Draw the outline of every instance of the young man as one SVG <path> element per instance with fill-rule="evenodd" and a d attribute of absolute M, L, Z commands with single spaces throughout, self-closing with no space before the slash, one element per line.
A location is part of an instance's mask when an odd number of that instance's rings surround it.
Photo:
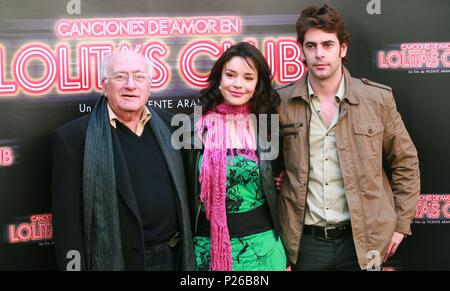
<path fill-rule="evenodd" d="M 280 212 L 281 232 L 293 270 L 357 270 L 380 266 L 382 262 L 394 254 L 403 237 L 411 234 L 410 227 L 420 189 L 419 168 L 416 150 L 397 110 L 391 88 L 367 80 L 353 78 L 343 65 L 348 49 L 349 37 L 339 13 L 325 4 L 321 7 L 310 7 L 302 11 L 296 25 L 298 39 L 308 71 L 306 77 L 279 90 L 282 100 L 279 110 L 282 141 L 282 147 L 286 176 L 280 197 Z M 389 180 L 383 168 L 383 160 L 392 169 L 392 176 Z"/>
<path fill-rule="evenodd" d="M 181 153 L 171 148 L 171 133 L 162 118 L 162 113 L 146 107 L 150 94 L 151 76 L 151 64 L 139 54 L 130 51 L 114 53 L 105 60 L 102 66 L 102 85 L 105 91 L 92 113 L 70 122 L 57 130 L 54 138 L 52 194 L 55 246 L 59 269 L 102 270 L 195 270 L 195 262 L 185 181 Z M 78 267 L 70 259 L 80 257 Z"/>

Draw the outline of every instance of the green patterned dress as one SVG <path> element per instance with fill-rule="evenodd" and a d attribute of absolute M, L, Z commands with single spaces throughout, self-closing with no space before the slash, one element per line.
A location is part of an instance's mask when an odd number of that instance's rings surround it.
<path fill-rule="evenodd" d="M 231 239 L 233 271 L 280 271 L 286 269 L 286 255 L 281 240 L 276 238 L 273 230 L 269 230 L 261 233 Z M 261 187 L 261 181 L 259 168 L 258 164 L 254 161 L 238 155 L 234 155 L 234 160 L 233 165 L 230 165 L 228 156 L 226 204 L 227 213 L 240 213 L 252 210 L 260 206 L 266 201 Z M 210 237 L 194 236 L 195 252 L 198 270 L 210 270 Z M 202 156 L 200 158 L 199 169 L 201 164 Z"/>

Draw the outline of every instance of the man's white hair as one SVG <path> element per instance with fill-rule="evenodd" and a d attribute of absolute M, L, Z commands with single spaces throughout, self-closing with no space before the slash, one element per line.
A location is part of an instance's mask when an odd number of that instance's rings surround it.
<path fill-rule="evenodd" d="M 143 56 L 133 51 L 118 51 L 110 54 L 103 59 L 101 66 L 100 72 L 102 81 L 104 80 L 107 84 L 108 80 L 108 70 L 110 61 L 119 54 L 127 52 L 130 52 L 135 54 L 138 56 L 143 57 L 141 58 L 145 61 L 147 68 L 147 73 L 150 80 L 151 80 L 152 76 L 153 67 L 153 63 L 149 60 Z"/>

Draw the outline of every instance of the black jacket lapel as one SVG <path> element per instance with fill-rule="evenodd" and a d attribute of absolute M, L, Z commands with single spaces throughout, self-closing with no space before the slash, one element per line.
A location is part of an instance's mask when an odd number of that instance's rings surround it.
<path fill-rule="evenodd" d="M 172 178 L 180 200 L 185 198 L 179 196 L 184 194 L 186 190 L 186 186 L 184 176 L 183 163 L 182 158 L 180 152 L 173 149 L 170 139 L 172 135 L 165 125 L 156 113 L 152 111 L 152 117 L 150 121 L 150 125 L 153 132 L 163 154 L 168 168 Z"/>
<path fill-rule="evenodd" d="M 182 264 L 181 269 L 186 270 L 195 270 L 195 260 L 193 248 L 191 225 L 190 224 L 189 205 L 187 195 L 187 190 L 184 172 L 183 162 L 181 152 L 174 149 L 171 143 L 171 133 L 167 127 L 154 110 L 150 108 L 152 116 L 150 123 L 151 128 L 163 154 L 175 187 L 179 203 L 178 208 L 179 220 L 182 239 Z"/>
<path fill-rule="evenodd" d="M 121 145 L 116 132 L 112 130 L 113 147 L 114 151 L 114 156 L 116 179 L 117 189 L 125 203 L 131 210 L 142 228 L 142 223 L 140 218 L 140 214 L 130 176 Z"/>

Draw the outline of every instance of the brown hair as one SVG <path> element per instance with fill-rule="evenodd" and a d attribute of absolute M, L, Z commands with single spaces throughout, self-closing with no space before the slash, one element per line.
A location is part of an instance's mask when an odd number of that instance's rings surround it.
<path fill-rule="evenodd" d="M 310 6 L 303 10 L 297 20 L 296 25 L 297 36 L 297 40 L 302 46 L 304 41 L 304 37 L 307 30 L 311 28 L 315 28 L 323 30 L 329 33 L 336 33 L 338 39 L 340 43 L 340 45 L 345 44 L 349 45 L 350 35 L 346 29 L 345 24 L 339 12 L 334 9 L 326 4 L 320 7 L 314 6 Z M 345 58 L 342 59 L 345 61 Z"/>
<path fill-rule="evenodd" d="M 215 63 L 212 68 L 208 80 L 208 86 L 201 91 L 200 94 L 199 99 L 202 105 L 202 109 L 205 114 L 207 112 L 219 104 L 224 100 L 220 92 L 219 87 L 223 68 L 233 57 L 237 56 L 242 58 L 247 61 L 252 60 L 258 73 L 258 80 L 254 94 L 249 101 L 251 112 L 255 114 L 270 114 L 276 112 L 276 108 L 280 101 L 280 98 L 277 92 L 272 85 L 272 78 L 270 69 L 262 53 L 254 46 L 246 42 L 241 42 L 232 46 L 223 53 Z"/>

